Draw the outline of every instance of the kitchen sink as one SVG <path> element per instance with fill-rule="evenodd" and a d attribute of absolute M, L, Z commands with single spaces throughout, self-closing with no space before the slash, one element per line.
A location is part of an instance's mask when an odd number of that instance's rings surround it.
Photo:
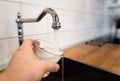
<path fill-rule="evenodd" d="M 57 63 L 61 66 L 61 67 L 59 71 L 54 73 L 49 73 L 51 74 L 47 77 L 42 79 L 42 81 L 120 81 L 120 76 L 116 74 L 114 74 L 110 72 L 94 67 L 91 66 L 83 63 L 78 62 L 68 58 L 64 57 Z M 62 60 L 63 58 L 63 62 Z M 63 65 L 65 66 L 62 66 Z"/>

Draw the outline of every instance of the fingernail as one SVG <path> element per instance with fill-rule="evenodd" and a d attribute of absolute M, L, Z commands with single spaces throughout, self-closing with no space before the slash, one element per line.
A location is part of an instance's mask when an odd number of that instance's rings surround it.
<path fill-rule="evenodd" d="M 56 71 L 58 71 L 60 67 L 57 63 L 56 66 Z"/>

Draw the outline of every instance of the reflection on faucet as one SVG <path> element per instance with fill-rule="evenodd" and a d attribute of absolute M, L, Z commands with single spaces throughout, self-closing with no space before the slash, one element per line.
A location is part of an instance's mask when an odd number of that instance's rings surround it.
<path fill-rule="evenodd" d="M 23 36 L 24 38 L 23 33 L 23 23 L 37 22 L 40 21 L 48 12 L 52 17 L 53 18 L 52 27 L 54 29 L 58 29 L 62 26 L 61 25 L 59 21 L 59 18 L 55 10 L 54 10 L 50 8 L 47 8 L 43 10 L 37 18 L 33 18 L 23 19 L 22 20 L 21 15 L 22 14 L 18 13 L 16 21 L 18 29 L 19 45 L 21 45 L 23 41 Z"/>

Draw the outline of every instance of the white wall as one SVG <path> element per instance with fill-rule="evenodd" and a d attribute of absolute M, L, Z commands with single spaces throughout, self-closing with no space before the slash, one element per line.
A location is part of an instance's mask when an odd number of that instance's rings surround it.
<path fill-rule="evenodd" d="M 22 12 L 23 19 L 24 18 L 33 18 L 38 16 L 38 15 L 44 8 L 49 7 L 55 9 L 58 14 L 59 15 L 62 26 L 60 30 L 59 31 L 59 37 L 57 38 L 59 41 L 59 46 L 62 47 L 69 46 L 69 45 L 77 43 L 83 41 L 95 38 L 109 33 L 109 30 L 106 34 L 105 28 L 107 27 L 107 19 L 104 19 L 108 16 L 105 13 L 105 5 L 104 7 L 105 2 L 104 1 L 106 0 L 0 0 L 0 44 L 0 64 L 1 64 L 8 61 L 12 55 L 14 51 L 18 46 L 17 29 L 17 27 L 15 21 L 17 13 L 18 12 Z M 46 15 L 44 19 L 41 21 L 37 23 L 24 24 L 24 32 L 25 38 L 29 38 L 30 37 L 36 39 L 41 38 L 39 39 L 44 39 L 48 40 L 52 42 L 55 42 L 55 37 L 53 29 L 52 30 L 51 25 L 52 19 L 50 15 Z"/>

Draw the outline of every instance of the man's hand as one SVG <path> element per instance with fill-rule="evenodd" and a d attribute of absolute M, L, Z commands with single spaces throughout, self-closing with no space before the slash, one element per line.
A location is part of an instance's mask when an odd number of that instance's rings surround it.
<path fill-rule="evenodd" d="M 59 67 L 59 65 L 55 63 L 51 62 L 46 62 L 41 60 L 36 57 L 33 51 L 33 47 L 32 47 L 34 40 L 30 39 L 26 39 L 21 46 L 17 49 L 12 58 L 9 64 L 8 65 L 8 66 L 3 73 L 0 74 L 0 81 L 40 81 L 45 73 L 48 72 L 54 72 L 58 71 Z"/>

